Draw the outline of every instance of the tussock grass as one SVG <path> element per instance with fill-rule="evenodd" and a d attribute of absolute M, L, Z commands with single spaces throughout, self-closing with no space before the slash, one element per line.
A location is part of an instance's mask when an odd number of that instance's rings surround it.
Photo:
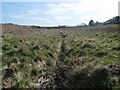
<path fill-rule="evenodd" d="M 9 88 L 13 87 L 18 88 L 42 88 L 40 89 L 51 88 L 56 89 L 61 88 L 59 89 L 66 88 L 70 89 L 87 88 L 99 88 L 97 87 L 104 88 L 116 88 L 120 87 L 120 64 L 118 59 L 118 55 L 120 51 L 118 44 L 119 40 L 119 34 L 114 29 L 116 28 L 110 27 L 97 27 L 89 28 L 91 27 L 85 28 L 73 28 L 58 30 L 53 29 L 47 30 L 48 29 L 43 30 L 39 30 L 24 27 L 22 31 L 15 30 L 15 31 L 11 29 L 17 28 L 21 29 L 17 26 L 13 27 L 9 26 L 11 33 L 8 32 L 10 31 L 5 31 L 4 33 L 2 49 L 3 51 L 3 64 L 2 68 L 3 74 L 2 72 L 3 78 L 3 87 Z M 23 30 L 27 30 L 30 29 L 29 33 L 27 33 Z M 8 75 L 10 71 L 11 75 Z M 7 29 L 5 25 L 4 28 Z M 101 31 L 99 30 L 102 29 Z"/>

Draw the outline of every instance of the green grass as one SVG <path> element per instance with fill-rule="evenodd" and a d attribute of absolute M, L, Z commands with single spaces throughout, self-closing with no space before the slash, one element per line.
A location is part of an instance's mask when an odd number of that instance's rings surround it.
<path fill-rule="evenodd" d="M 30 87 L 30 84 L 33 83 L 37 83 L 38 78 L 41 76 L 44 71 L 44 69 L 42 68 L 50 67 L 54 66 L 54 64 L 58 59 L 59 52 L 57 51 L 61 48 L 59 48 L 59 43 L 62 42 L 62 38 L 58 31 L 49 31 L 47 32 L 43 32 L 39 34 L 38 33 L 33 35 L 24 35 L 20 36 L 14 35 L 8 35 L 3 38 L 4 41 L 2 46 L 3 54 L 3 68 L 4 72 L 3 73 L 3 77 L 5 74 L 5 69 L 6 67 L 15 70 L 14 73 L 17 76 L 13 77 L 13 82 L 17 82 L 13 84 L 13 87 Z M 64 39 L 65 43 L 65 61 L 72 63 L 74 61 L 76 62 L 82 58 L 86 64 L 84 65 L 87 65 L 87 63 L 97 62 L 101 65 L 106 66 L 113 64 L 118 64 L 119 60 L 118 59 L 119 50 L 120 51 L 118 47 L 118 43 L 120 40 L 118 39 L 119 35 L 116 33 L 108 32 L 110 33 L 96 33 L 88 34 L 86 33 L 82 34 L 78 31 L 75 32 L 77 33 L 72 33 L 68 31 L 66 32 L 62 31 L 67 34 L 66 38 Z M 114 87 L 119 87 L 119 84 L 118 84 Z M 3 83 L 6 82 L 4 78 Z M 80 66 L 78 65 L 78 67 L 82 67 Z M 14 80 L 17 79 L 17 81 Z"/>

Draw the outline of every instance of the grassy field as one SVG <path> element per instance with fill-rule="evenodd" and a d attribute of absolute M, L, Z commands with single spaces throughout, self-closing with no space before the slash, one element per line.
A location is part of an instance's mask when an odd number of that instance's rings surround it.
<path fill-rule="evenodd" d="M 51 29 L 43 28 L 32 28 L 27 26 L 9 25 L 3 25 L 2 28 L 3 33 L 2 40 L 3 40 L 2 47 L 2 69 L 3 87 L 6 88 L 40 88 L 42 89 L 47 88 L 51 88 L 55 89 L 60 88 L 68 88 L 68 89 L 72 88 L 76 89 L 83 88 L 111 88 L 115 90 L 117 90 L 120 86 L 120 62 L 118 58 L 120 51 L 120 47 L 118 44 L 119 40 L 120 42 L 118 31 L 118 26 L 116 25 L 95 26 L 93 27 L 84 27 L 64 28 L 60 28 L 56 29 L 52 28 Z"/>

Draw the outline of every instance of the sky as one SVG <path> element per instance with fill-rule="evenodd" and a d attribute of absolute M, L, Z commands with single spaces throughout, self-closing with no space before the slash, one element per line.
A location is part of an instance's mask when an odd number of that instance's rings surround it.
<path fill-rule="evenodd" d="M 44 1 L 38 2 L 33 2 L 34 0 L 31 2 L 7 2 L 11 0 L 9 0 L 5 2 L 2 2 L 2 23 L 11 23 L 25 25 L 31 25 L 48 26 L 65 25 L 81 25 L 79 24 L 84 23 L 88 24 L 88 23 L 91 19 L 95 21 L 103 22 L 107 20 L 112 18 L 113 17 L 118 15 L 118 4 L 119 0 L 79 0 L 76 2 L 66 2 L 62 0 L 62 2 L 42 2 Z"/>

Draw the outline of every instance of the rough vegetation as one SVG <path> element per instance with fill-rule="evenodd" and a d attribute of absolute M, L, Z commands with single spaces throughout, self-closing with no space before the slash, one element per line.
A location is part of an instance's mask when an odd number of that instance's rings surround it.
<path fill-rule="evenodd" d="M 8 25 L 3 25 L 3 37 L 2 35 L 3 43 L 2 47 L 3 53 L 2 64 L 2 70 L 3 88 L 31 88 L 50 89 L 54 89 L 52 90 L 61 89 L 71 89 L 78 90 L 81 88 L 92 88 L 90 89 L 96 88 L 113 89 L 115 90 L 119 88 L 120 88 L 120 63 L 118 57 L 120 51 L 120 47 L 118 44 L 119 40 L 120 42 L 119 36 L 116 25 L 111 26 L 111 25 L 106 26 L 94 27 L 82 27 L 84 28 L 79 27 L 73 28 L 51 29 L 31 28 L 31 27 Z"/>

